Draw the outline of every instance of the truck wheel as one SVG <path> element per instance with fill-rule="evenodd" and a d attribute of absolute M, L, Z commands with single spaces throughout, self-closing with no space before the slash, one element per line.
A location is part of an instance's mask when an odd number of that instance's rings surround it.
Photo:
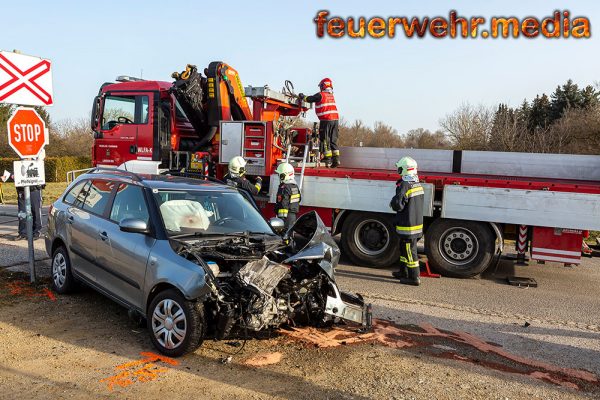
<path fill-rule="evenodd" d="M 425 236 L 426 244 L 426 251 L 431 267 L 445 276 L 461 278 L 472 277 L 481 273 L 490 265 L 493 257 L 495 245 L 495 236 L 487 223 L 448 219 L 437 219 L 428 229 Z"/>
<path fill-rule="evenodd" d="M 398 261 L 399 257 L 398 241 L 395 232 L 394 226 L 391 221 L 392 215 L 374 213 L 358 212 L 352 212 L 345 221 L 342 228 L 341 241 L 341 246 L 344 253 L 353 263 L 363 266 L 370 267 L 386 267 Z"/>

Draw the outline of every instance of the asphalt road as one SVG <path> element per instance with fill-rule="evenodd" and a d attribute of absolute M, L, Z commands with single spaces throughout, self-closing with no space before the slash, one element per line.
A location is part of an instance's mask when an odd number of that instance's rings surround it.
<path fill-rule="evenodd" d="M 456 332 L 466 332 L 476 335 L 489 342 L 498 344 L 514 354 L 571 368 L 585 369 L 600 375 L 600 258 L 585 258 L 580 266 L 565 268 L 562 264 L 550 263 L 543 265 L 532 263 L 526 267 L 515 267 L 512 261 L 502 259 L 497 270 L 485 273 L 482 277 L 470 279 L 437 278 L 422 278 L 420 288 L 398 284 L 391 276 L 392 269 L 386 270 L 353 266 L 342 262 L 337 271 L 338 283 L 345 290 L 361 293 L 374 304 L 376 317 L 390 319 L 401 324 L 432 324 L 435 328 Z M 538 288 L 518 288 L 507 284 L 504 277 L 513 275 L 534 278 L 538 283 Z"/>
<path fill-rule="evenodd" d="M 428 302 L 438 304 L 449 304 L 454 306 L 523 317 L 532 320 L 537 319 L 549 321 L 573 322 L 582 327 L 598 327 L 600 323 L 600 258 L 584 258 L 581 266 L 565 267 L 561 264 L 549 263 L 541 265 L 531 261 L 527 267 L 515 266 L 511 260 L 502 260 L 499 265 L 497 271 L 488 271 L 480 277 L 470 279 L 438 278 L 421 278 L 422 285 L 417 288 L 398 284 L 390 275 L 393 268 L 388 270 L 359 267 L 346 263 L 339 266 L 337 273 L 340 283 L 349 290 L 366 293 L 375 296 L 391 296 L 414 302 Z M 508 275 L 533 278 L 538 282 L 538 288 L 520 288 L 508 285 L 505 279 Z"/>

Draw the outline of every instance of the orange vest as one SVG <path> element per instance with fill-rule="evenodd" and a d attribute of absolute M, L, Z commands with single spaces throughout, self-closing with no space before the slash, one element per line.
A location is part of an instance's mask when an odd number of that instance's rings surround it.
<path fill-rule="evenodd" d="M 320 92 L 321 96 L 321 101 L 315 104 L 315 110 L 316 114 L 320 120 L 339 120 L 339 117 L 334 97 L 332 93 L 326 92 Z"/>

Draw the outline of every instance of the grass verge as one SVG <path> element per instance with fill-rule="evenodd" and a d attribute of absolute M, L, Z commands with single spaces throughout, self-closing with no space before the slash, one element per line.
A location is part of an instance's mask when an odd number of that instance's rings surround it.
<path fill-rule="evenodd" d="M 48 182 L 45 189 L 42 191 L 43 205 L 45 206 L 49 205 L 55 201 L 63 193 L 67 186 L 67 182 Z M 2 183 L 1 189 L 3 193 L 4 204 L 17 204 L 17 193 L 15 188 L 14 183 Z"/>

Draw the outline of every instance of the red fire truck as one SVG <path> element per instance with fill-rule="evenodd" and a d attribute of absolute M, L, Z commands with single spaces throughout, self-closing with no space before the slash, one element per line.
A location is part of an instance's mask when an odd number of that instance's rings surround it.
<path fill-rule="evenodd" d="M 389 203 L 394 193 L 397 177 L 394 164 L 401 156 L 409 155 L 416 159 L 425 189 L 425 248 L 431 266 L 446 276 L 470 277 L 485 271 L 502 252 L 506 238 L 516 240 L 516 252 L 522 257 L 528 252 L 533 260 L 580 264 L 582 239 L 585 230 L 600 230 L 600 156 L 383 148 L 341 148 L 341 168 L 329 169 L 320 165 L 314 129 L 294 126 L 294 120 L 309 109 L 310 105 L 299 100 L 288 81 L 281 92 L 265 87 L 243 87 L 237 71 L 223 62 L 213 62 L 201 73 L 193 65 L 173 75 L 174 83 L 119 77 L 116 83 L 104 83 L 94 101 L 91 126 L 94 132 L 93 165 L 115 167 L 128 163 L 148 162 L 156 166 L 157 170 L 188 171 L 219 177 L 223 176 L 230 158 L 240 155 L 249 160 L 248 175 L 262 176 L 266 184 L 257 201 L 267 218 L 274 216 L 273 205 L 279 181 L 274 171 L 279 162 L 286 159 L 297 166 L 297 179 L 302 191 L 302 212 L 315 209 L 334 234 L 341 233 L 341 247 L 346 256 L 357 264 L 376 267 L 392 265 L 400 258 Z"/>

